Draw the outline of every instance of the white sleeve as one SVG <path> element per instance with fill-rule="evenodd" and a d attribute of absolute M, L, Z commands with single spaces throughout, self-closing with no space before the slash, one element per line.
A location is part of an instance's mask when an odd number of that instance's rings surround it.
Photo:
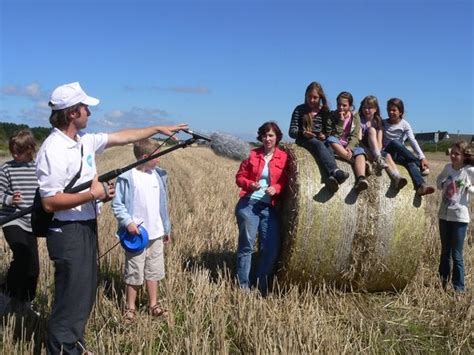
<path fill-rule="evenodd" d="M 108 139 L 108 134 L 104 133 L 93 134 L 94 142 L 93 140 L 94 146 L 94 150 L 97 154 L 101 154 L 105 149 L 107 145 Z"/>
<path fill-rule="evenodd" d="M 468 166 L 467 168 L 468 180 L 469 178 L 468 185 L 468 191 L 470 194 L 474 194 L 474 166 Z"/>
<path fill-rule="evenodd" d="M 425 156 L 420 147 L 415 137 L 412 129 L 410 125 L 407 121 L 403 121 L 405 122 L 405 127 L 407 136 L 411 146 L 416 154 L 417 154 L 420 160 L 425 159 Z"/>

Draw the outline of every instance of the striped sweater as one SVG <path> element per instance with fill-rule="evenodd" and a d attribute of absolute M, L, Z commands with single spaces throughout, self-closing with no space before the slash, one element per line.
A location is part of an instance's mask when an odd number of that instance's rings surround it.
<path fill-rule="evenodd" d="M 26 163 L 22 162 L 20 163 L 13 160 L 5 163 L 0 167 L 0 201 L 2 205 L 0 212 L 0 218 L 3 218 L 21 209 L 26 208 L 33 204 L 34 195 L 38 184 L 35 172 L 35 161 L 31 161 Z M 7 223 L 3 226 L 17 225 L 26 231 L 31 231 L 31 227 L 30 214 L 29 214 Z M 21 191 L 22 199 L 21 203 L 16 206 L 12 205 L 13 192 Z"/>
<path fill-rule="evenodd" d="M 305 116 L 309 116 L 309 107 L 305 104 L 301 104 L 296 107 L 293 112 L 290 123 L 289 132 L 289 136 L 297 140 L 308 140 L 303 136 L 304 128 L 304 122 Z M 326 118 L 329 113 L 325 111 L 320 110 L 317 115 L 313 117 L 312 123 L 312 127 L 311 131 L 316 134 L 321 132 L 324 133 L 325 127 Z"/>

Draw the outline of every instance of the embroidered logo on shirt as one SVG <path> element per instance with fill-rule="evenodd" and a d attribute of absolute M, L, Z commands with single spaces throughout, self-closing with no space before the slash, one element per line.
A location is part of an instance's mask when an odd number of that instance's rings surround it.
<path fill-rule="evenodd" d="M 86 159 L 88 165 L 91 167 L 93 166 L 93 160 L 92 155 L 89 154 Z"/>

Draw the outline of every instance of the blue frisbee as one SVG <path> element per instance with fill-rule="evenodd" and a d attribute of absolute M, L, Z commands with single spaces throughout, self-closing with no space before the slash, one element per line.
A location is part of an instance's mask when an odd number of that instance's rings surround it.
<path fill-rule="evenodd" d="M 148 244 L 149 240 L 148 233 L 142 225 L 138 227 L 140 234 L 136 235 L 130 234 L 125 227 L 118 230 L 118 234 L 122 247 L 129 252 L 136 253 L 140 252 L 146 248 Z"/>

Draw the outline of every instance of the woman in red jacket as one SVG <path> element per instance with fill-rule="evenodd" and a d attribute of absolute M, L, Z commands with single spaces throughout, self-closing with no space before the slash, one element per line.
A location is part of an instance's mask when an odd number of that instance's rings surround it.
<path fill-rule="evenodd" d="M 259 239 L 259 258 L 256 273 L 256 282 L 261 293 L 265 296 L 280 250 L 280 241 L 278 220 L 275 208 L 278 198 L 287 181 L 286 167 L 287 163 L 287 154 L 277 147 L 282 137 L 281 130 L 275 122 L 265 122 L 258 130 L 257 139 L 262 142 L 262 146 L 251 151 L 248 159 L 242 162 L 236 176 L 236 183 L 241 188 L 239 201 L 235 212 L 239 229 L 239 235 L 237 255 L 237 276 L 241 288 L 249 288 L 251 284 L 249 278 L 252 254 L 258 231 Z"/>

